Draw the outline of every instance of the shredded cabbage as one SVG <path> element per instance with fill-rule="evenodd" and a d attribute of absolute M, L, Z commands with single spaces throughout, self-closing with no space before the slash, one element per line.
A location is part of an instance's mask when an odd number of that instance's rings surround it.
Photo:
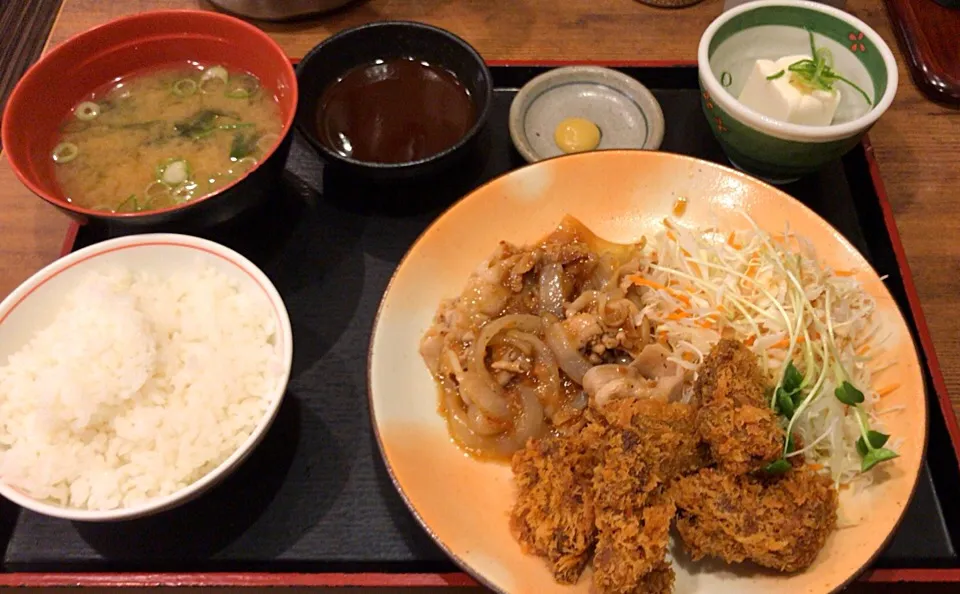
<path fill-rule="evenodd" d="M 646 247 L 650 263 L 643 276 L 642 304 L 637 323 L 644 317 L 656 323 L 661 340 L 672 346 L 672 360 L 684 367 L 695 370 L 722 336 L 740 339 L 757 354 L 771 385 L 780 386 L 789 360 L 803 376 L 804 399 L 790 421 L 782 417 L 783 426 L 799 438 L 799 448 L 786 456 L 804 455 L 807 461 L 831 476 L 838 486 L 858 481 L 872 482 L 871 472 L 861 473 L 861 458 L 855 446 L 862 433 L 856 412 L 835 397 L 834 390 L 845 380 L 862 390 L 866 400 L 859 406 L 873 430 L 883 431 L 882 415 L 896 411 L 878 409 L 881 396 L 873 386 L 871 366 L 882 352 L 873 318 L 875 303 L 855 279 L 856 271 L 830 269 L 819 260 L 811 243 L 788 228 L 777 234 L 766 233 L 747 217 L 752 229 L 727 233 L 689 229 L 667 220 Z M 683 400 L 690 400 L 692 388 L 688 386 Z M 893 391 L 895 385 L 880 390 Z"/>

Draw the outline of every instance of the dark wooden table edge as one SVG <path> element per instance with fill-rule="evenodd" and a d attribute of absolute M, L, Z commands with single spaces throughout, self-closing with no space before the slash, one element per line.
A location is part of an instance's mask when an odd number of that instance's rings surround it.
<path fill-rule="evenodd" d="M 466 573 L 276 573 L 270 572 L 214 573 L 154 573 L 14 573 L 0 574 L 0 587 L 151 587 L 160 586 L 203 587 L 281 586 L 288 587 L 461 587 L 480 586 L 478 582 Z M 896 223 L 869 137 L 865 135 L 862 145 L 904 286 L 933 384 L 954 450 L 960 457 L 960 427 L 952 406 Z M 899 568 L 867 570 L 856 581 L 870 583 L 960 583 L 960 568 L 940 569 Z M 665 61 L 569 61 L 563 60 L 529 61 L 489 60 L 488 66 L 542 67 L 590 64 L 611 67 L 694 67 L 697 62 L 687 60 Z M 81 225 L 73 221 L 68 228 L 61 247 L 60 258 L 71 252 Z"/>

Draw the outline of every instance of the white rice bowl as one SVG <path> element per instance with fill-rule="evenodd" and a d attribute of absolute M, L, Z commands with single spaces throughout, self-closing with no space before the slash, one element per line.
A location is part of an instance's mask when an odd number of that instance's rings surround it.
<path fill-rule="evenodd" d="M 151 234 L 110 240 L 66 256 L 37 273 L 0 303 L 0 494 L 35 512 L 74 520 L 105 521 L 144 516 L 188 501 L 230 473 L 258 443 L 275 417 L 288 381 L 292 357 L 292 336 L 288 315 L 275 288 L 260 270 L 240 255 L 213 242 L 180 235 Z"/>

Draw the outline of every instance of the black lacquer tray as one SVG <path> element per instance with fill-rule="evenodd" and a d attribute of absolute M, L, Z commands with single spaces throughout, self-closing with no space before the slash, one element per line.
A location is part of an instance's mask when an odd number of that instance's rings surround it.
<path fill-rule="evenodd" d="M 368 585 L 392 587 L 474 583 L 443 555 L 409 513 L 383 467 L 369 421 L 366 378 L 367 350 L 375 311 L 392 273 L 409 246 L 440 212 L 474 187 L 525 163 L 511 145 L 506 120 L 516 88 L 556 63 L 532 65 L 498 64 L 491 66 L 496 88 L 490 122 L 482 137 L 478 153 L 459 170 L 426 186 L 374 188 L 326 174 L 307 145 L 295 138 L 284 178 L 270 203 L 240 220 L 200 234 L 240 251 L 261 267 L 276 285 L 288 307 L 294 331 L 295 352 L 292 379 L 278 418 L 261 445 L 234 475 L 200 499 L 157 517 L 117 524 L 82 524 L 42 516 L 0 503 L 0 541 L 5 547 L 0 585 L 139 584 L 218 585 Z M 868 141 L 817 175 L 784 187 L 841 231 L 887 280 L 921 348 L 930 414 L 929 442 L 917 492 L 897 533 L 866 577 L 872 581 L 960 581 L 960 508 L 950 505 L 948 494 L 960 494 L 957 427 Z M 727 164 L 701 110 L 695 68 L 689 64 L 612 64 L 647 85 L 661 103 L 667 124 L 662 149 Z M 108 227 L 73 227 L 63 250 L 68 252 L 123 233 Z"/>

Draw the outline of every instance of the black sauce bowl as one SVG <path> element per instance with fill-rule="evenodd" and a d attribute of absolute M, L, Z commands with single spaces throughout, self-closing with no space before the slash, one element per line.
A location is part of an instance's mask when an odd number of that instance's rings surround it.
<path fill-rule="evenodd" d="M 345 30 L 323 41 L 306 54 L 296 68 L 299 92 L 299 101 L 295 122 L 296 128 L 316 151 L 327 167 L 335 169 L 336 173 L 375 182 L 385 181 L 394 182 L 423 180 L 448 169 L 473 152 L 480 131 L 486 121 L 492 102 L 492 82 L 490 73 L 483 59 L 476 50 L 461 38 L 445 30 L 421 23 L 405 21 L 381 21 Z M 467 89 L 476 108 L 477 121 L 451 148 L 419 160 L 396 163 L 382 163 L 358 160 L 341 155 L 320 140 L 316 127 L 316 118 L 321 96 L 326 88 L 355 66 L 372 63 L 377 59 L 414 58 L 451 71 Z"/>

